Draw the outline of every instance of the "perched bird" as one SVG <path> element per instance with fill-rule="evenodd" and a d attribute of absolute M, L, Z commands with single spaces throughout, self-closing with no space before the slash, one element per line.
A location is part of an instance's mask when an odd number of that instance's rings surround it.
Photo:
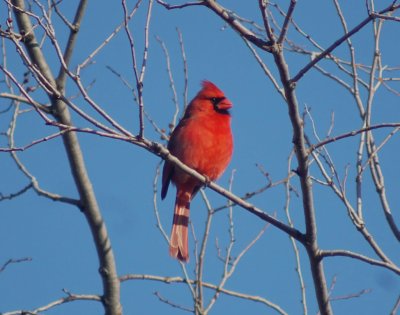
<path fill-rule="evenodd" d="M 233 105 L 218 87 L 209 81 L 203 81 L 201 90 L 189 104 L 182 119 L 172 133 L 168 145 L 168 150 L 182 162 L 213 181 L 220 177 L 230 162 L 233 150 L 233 142 L 230 123 L 231 119 L 229 110 Z M 203 184 L 166 160 L 163 168 L 161 196 L 163 200 L 167 193 L 170 181 L 177 187 L 172 230 L 170 239 L 169 250 L 171 256 L 185 262 L 189 260 L 188 245 L 188 229 L 190 202 Z"/>

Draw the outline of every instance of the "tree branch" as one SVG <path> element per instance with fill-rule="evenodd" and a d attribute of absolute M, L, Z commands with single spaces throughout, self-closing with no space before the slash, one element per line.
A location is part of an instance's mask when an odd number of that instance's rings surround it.
<path fill-rule="evenodd" d="M 373 265 L 382 267 L 394 272 L 398 275 L 400 275 L 400 268 L 393 264 L 393 263 L 382 261 L 377 260 L 351 251 L 345 250 L 320 250 L 319 254 L 321 258 L 332 257 L 346 257 L 356 259 L 367 263 Z"/>
<path fill-rule="evenodd" d="M 32 258 L 30 257 L 23 257 L 25 258 L 11 259 L 7 260 L 1 267 L 0 265 L 0 273 L 4 271 L 9 265 L 23 262 L 32 261 Z"/>
<path fill-rule="evenodd" d="M 371 14 L 351 30 L 347 33 L 337 40 L 315 58 L 298 72 L 290 81 L 291 83 L 295 83 L 299 81 L 310 69 L 322 59 L 328 55 L 345 41 L 356 33 L 358 32 L 370 22 L 379 16 L 372 13 Z M 383 14 L 387 12 L 397 10 L 400 6 L 393 3 L 386 8 L 377 13 L 379 14 Z"/>
<path fill-rule="evenodd" d="M 213 284 L 206 282 L 202 282 L 203 287 L 224 293 L 224 294 L 240 298 L 255 302 L 258 302 L 272 308 L 280 314 L 287 315 L 287 314 L 282 308 L 266 299 L 258 296 L 249 295 L 219 287 Z M 151 275 L 143 274 L 128 274 L 120 277 L 120 281 L 123 282 L 131 280 L 148 280 L 162 282 L 169 284 L 172 283 L 183 283 L 190 282 L 191 284 L 195 284 L 195 281 L 190 279 L 185 279 L 181 277 L 167 277 Z"/>
<path fill-rule="evenodd" d="M 0 93 L 0 98 L 10 99 L 11 100 L 28 104 L 28 105 L 32 105 L 30 101 L 26 98 L 20 95 L 16 95 L 5 92 L 1 92 L 3 93 Z M 39 109 L 45 113 L 51 113 L 51 109 L 48 106 L 35 102 L 33 106 Z"/>
<path fill-rule="evenodd" d="M 241 23 L 239 21 L 230 11 L 222 6 L 214 0 L 205 0 L 203 3 L 215 13 L 236 31 L 239 35 L 252 43 L 261 49 L 267 51 L 271 52 L 271 43 L 264 40 L 259 37 L 247 28 Z"/>
<path fill-rule="evenodd" d="M 91 230 L 96 247 L 100 266 L 99 270 L 103 281 L 104 296 L 102 301 L 107 315 L 113 315 L 122 313 L 120 302 L 120 288 L 117 276 L 115 262 L 111 244 L 106 227 L 101 215 L 93 188 L 87 172 L 76 133 L 72 132 L 68 132 L 62 135 L 70 166 L 73 177 L 80 196 L 81 206 Z M 43 75 L 49 83 L 52 88 L 57 91 L 63 91 L 66 86 L 57 85 L 52 73 L 38 44 L 33 30 L 29 15 L 25 12 L 23 0 L 12 0 L 14 7 L 14 13 L 16 17 L 20 32 L 24 34 L 24 44 L 33 63 Z M 67 126 L 73 126 L 70 115 L 66 105 L 62 100 L 49 93 L 48 95 L 55 110 L 55 116 L 58 122 Z M 71 43 L 66 53 L 67 57 L 71 56 L 76 35 L 72 34 L 70 36 Z M 78 23 L 83 17 L 83 12 L 78 12 L 86 7 L 81 3 L 76 13 Z M 66 71 L 66 65 L 61 66 Z M 59 83 L 66 82 L 61 79 Z"/>
<path fill-rule="evenodd" d="M 315 150 L 330 143 L 335 142 L 342 139 L 355 136 L 361 133 L 363 133 L 371 130 L 385 128 L 395 128 L 400 127 L 400 123 L 380 123 L 382 124 L 373 125 L 349 132 L 333 137 L 324 140 L 316 144 L 310 146 L 308 150 L 310 151 L 310 152 Z"/>
<path fill-rule="evenodd" d="M 294 11 L 295 7 L 297 3 L 297 0 L 291 0 L 288 10 L 286 15 L 285 20 L 282 27 L 280 36 L 279 37 L 277 43 L 280 44 L 285 40 L 289 27 Z"/>
<path fill-rule="evenodd" d="M 67 296 L 54 301 L 49 303 L 48 304 L 29 311 L 27 310 L 20 310 L 2 313 L 2 315 L 35 315 L 49 310 L 60 305 L 75 301 L 93 301 L 102 302 L 102 297 L 98 295 L 89 295 L 77 294 L 67 293 L 68 295 Z"/>

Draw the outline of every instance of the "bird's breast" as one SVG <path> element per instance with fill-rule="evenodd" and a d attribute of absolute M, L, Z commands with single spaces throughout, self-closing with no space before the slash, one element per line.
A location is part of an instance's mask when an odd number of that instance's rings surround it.
<path fill-rule="evenodd" d="M 229 122 L 219 121 L 202 121 L 198 122 L 194 121 L 185 125 L 177 136 L 177 144 L 173 153 L 184 163 L 197 171 L 213 180 L 217 179 L 223 172 L 230 161 L 233 149 L 233 141 Z"/>

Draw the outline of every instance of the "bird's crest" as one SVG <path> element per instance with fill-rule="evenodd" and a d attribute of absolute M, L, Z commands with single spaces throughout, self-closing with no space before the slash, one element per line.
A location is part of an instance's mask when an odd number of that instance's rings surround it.
<path fill-rule="evenodd" d="M 201 93 L 212 93 L 218 95 L 224 95 L 224 93 L 213 83 L 207 80 L 203 80 L 205 81 L 202 81 L 202 85 L 203 89 L 202 88 Z"/>

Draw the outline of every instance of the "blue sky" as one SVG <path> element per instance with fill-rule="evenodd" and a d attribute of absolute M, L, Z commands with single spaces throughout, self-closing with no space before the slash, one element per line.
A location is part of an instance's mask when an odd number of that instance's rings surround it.
<path fill-rule="evenodd" d="M 183 33 L 189 73 L 189 100 L 196 94 L 203 79 L 211 80 L 220 87 L 234 104 L 232 126 L 235 142 L 234 157 L 219 184 L 228 188 L 230 174 L 235 170 L 233 192 L 240 196 L 264 186 L 267 180 L 256 165 L 261 165 L 275 182 L 287 176 L 287 161 L 292 148 L 292 129 L 285 104 L 252 56 L 242 39 L 209 10 L 199 7 L 168 11 L 155 3 L 150 26 L 149 59 L 144 85 L 145 109 L 160 128 L 167 129 L 175 110 L 163 52 L 155 36 L 159 36 L 168 48 L 180 106 L 183 106 L 183 67 L 176 27 Z M 48 200 L 30 191 L 13 200 L 0 202 L 0 265 L 11 258 L 31 257 L 32 261 L 10 265 L 0 275 L 0 312 L 22 309 L 33 309 L 64 296 L 62 289 L 78 294 L 101 294 L 101 286 L 95 249 L 85 217 L 74 207 Z M 111 240 L 119 274 L 143 274 L 163 276 L 182 276 L 180 265 L 168 256 L 167 244 L 156 226 L 153 203 L 153 182 L 160 159 L 131 144 L 87 134 L 78 134 L 85 160 Z M 244 256 L 226 285 L 227 289 L 265 298 L 277 304 L 289 314 L 302 314 L 302 306 L 294 250 L 287 235 L 270 225 L 262 237 Z M 400 293 L 400 279 L 393 272 L 347 258 L 327 258 L 324 263 L 328 284 L 334 283 L 331 296 L 338 297 L 369 291 L 357 298 L 332 302 L 336 314 L 388 314 Z M 113 118 L 133 133 L 139 132 L 137 106 L 130 91 L 106 67 L 112 67 L 134 85 L 128 41 L 122 30 L 95 59 L 95 63 L 82 72 L 82 81 L 87 85 L 96 80 L 89 93 Z M 322 139 L 330 126 L 331 112 L 336 116 L 332 136 L 359 129 L 362 125 L 354 100 L 348 92 L 331 80 L 312 69 L 299 83 L 296 91 L 300 108 L 309 107 Z M 375 258 L 374 253 L 351 223 L 344 206 L 328 187 L 313 183 L 320 246 L 324 249 L 347 249 Z M 78 198 L 61 140 L 57 138 L 17 154 L 43 188 L 65 196 Z M 126 314 L 179 314 L 178 310 L 159 301 L 154 292 L 179 305 L 193 307 L 190 293 L 186 285 L 137 280 L 124 282 L 121 286 L 122 305 Z M 82 62 L 124 19 L 121 3 L 98 3 L 90 2 L 72 63 L 73 67 Z M 294 15 L 296 22 L 322 46 L 327 47 L 344 33 L 332 2 L 307 3 L 300 0 Z M 389 230 L 368 170 L 365 171 L 363 186 L 364 219 L 368 228 L 387 255 L 396 263 L 400 262 L 399 245 Z M 228 209 L 214 215 L 206 257 L 204 282 L 219 283 L 224 265 L 217 258 L 216 239 L 223 252 L 229 243 Z M 379 153 L 384 174 L 388 197 L 396 222 L 400 222 L 398 139 L 396 134 Z M 350 201 L 355 204 L 356 151 L 360 140 L 359 136 L 327 145 L 341 180 L 348 166 L 347 194 Z M 237 256 L 266 224 L 239 207 L 233 207 L 235 235 L 233 256 Z M 56 131 L 31 111 L 19 116 L 15 142 L 22 146 Z M 400 121 L 399 97 L 382 87 L 376 93 L 372 118 L 374 124 Z M 210 314 L 277 314 L 273 310 L 259 303 L 221 295 Z M 0 192 L 5 195 L 18 191 L 28 183 L 8 154 L 0 152 Z M 255 205 L 285 222 L 285 187 L 280 185 L 250 199 Z M 384 64 L 393 67 L 398 66 L 399 42 L 392 39 L 400 31 L 398 22 L 386 22 L 383 29 L 381 50 Z M 370 65 L 373 55 L 372 28 L 370 24 L 352 38 L 358 63 Z M 53 309 L 47 314 L 99 314 L 103 310 L 97 302 L 73 302 Z M 318 312 L 306 251 L 299 245 L 309 315 Z M 245 3 L 237 0 L 220 2 L 240 15 L 262 24 L 256 1 Z M 364 0 L 341 4 L 350 29 L 367 16 Z M 143 31 L 147 4 L 145 0 L 131 24 L 139 59 L 143 48 Z M 157 194 L 157 202 L 163 227 L 169 235 L 175 192 L 172 188 L 163 202 Z M 206 216 L 206 208 L 199 194 L 191 206 L 191 219 L 198 238 L 202 235 Z M 290 211 L 295 227 L 304 232 L 304 220 L 300 198 L 292 192 Z M 6 41 L 8 67 L 21 79 L 24 69 L 11 43 Z M 286 52 L 289 68 L 293 75 L 308 62 L 309 57 Z M 53 71 L 59 69 L 52 47 L 48 42 L 43 49 Z M 315 50 L 292 27 L 288 35 L 302 47 Z M 207 189 L 206 194 L 214 208 L 227 203 L 222 197 Z M 351 84 L 351 79 L 329 62 L 324 61 L 320 64 Z M 7 129 L 13 111 L 0 114 L 1 133 Z M 151 140 L 162 141 L 147 120 L 144 134 Z M 77 0 L 61 4 L 66 16 L 71 19 Z M 65 44 L 65 28 L 55 19 L 56 35 Z M 270 55 L 258 51 L 275 76 L 277 72 Z M 338 57 L 349 60 L 348 48 L 344 44 L 334 52 Z M 379 144 L 392 129 L 382 129 L 373 133 Z M 93 113 L 88 104 L 80 97 L 74 101 L 83 109 Z M 318 142 L 312 135 L 311 121 L 306 119 L 306 130 L 312 142 Z M 67 86 L 67 95 L 72 97 L 78 90 L 70 81 Z M 196 259 L 192 254 L 187 270 L 192 277 Z M 318 179 L 323 178 L 314 163 L 310 173 Z M 87 127 L 88 123 L 75 115 L 76 126 Z M 6 20 L 5 5 L 1 4 L 1 21 Z M 0 111 L 8 106 L 10 101 L 1 99 Z M 291 182 L 295 190 L 301 189 L 295 176 Z M 0 139 L 1 148 L 8 145 L 3 135 Z M 211 298 L 214 292 L 205 289 L 206 299 Z M 366 90 L 361 90 L 361 98 L 366 101 Z M 36 93 L 38 100 L 47 101 L 43 95 Z M 392 1 L 381 1 L 378 5 L 383 7 Z M 399 71 L 385 74 L 396 77 Z M 1 81 L 0 92 L 7 88 Z M 280 16 L 272 10 L 280 23 Z M 191 237 L 190 248 L 195 248 Z M 391 86 L 398 89 L 395 81 Z"/>

